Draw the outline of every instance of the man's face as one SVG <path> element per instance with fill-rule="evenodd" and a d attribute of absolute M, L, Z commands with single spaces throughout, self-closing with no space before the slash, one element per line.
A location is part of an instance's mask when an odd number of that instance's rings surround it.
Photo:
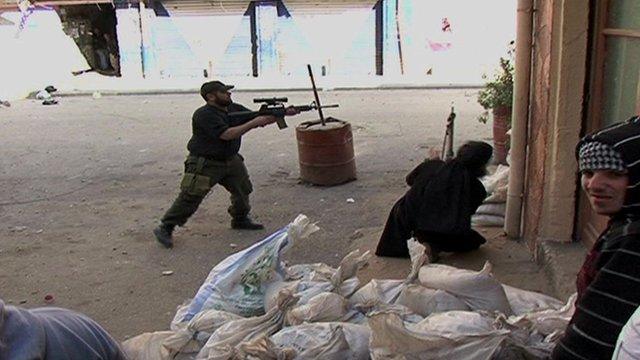
<path fill-rule="evenodd" d="M 625 201 L 626 190 L 628 185 L 628 175 L 625 173 L 607 170 L 597 170 L 593 171 L 583 171 L 581 178 L 582 187 L 588 195 L 589 201 L 594 211 L 601 215 L 611 216 L 620 211 Z"/>
<path fill-rule="evenodd" d="M 211 100 L 219 106 L 224 107 L 229 106 L 232 102 L 231 97 L 231 93 L 228 91 L 216 91 L 209 94 L 209 99 Z"/>

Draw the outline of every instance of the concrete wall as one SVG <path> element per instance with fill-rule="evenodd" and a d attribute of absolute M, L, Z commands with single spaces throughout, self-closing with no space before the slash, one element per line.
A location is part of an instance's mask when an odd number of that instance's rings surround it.
<path fill-rule="evenodd" d="M 575 217 L 576 172 L 577 167 L 573 152 L 582 127 L 584 87 L 586 74 L 589 2 L 577 0 L 556 0 L 552 2 L 539 1 L 534 28 L 534 58 L 532 74 L 532 100 L 529 127 L 527 175 L 526 183 L 524 221 L 525 237 L 530 247 L 535 248 L 540 241 L 554 241 L 567 242 L 572 240 Z"/>
<path fill-rule="evenodd" d="M 21 31 L 19 27 L 22 17 L 20 12 L 5 12 L 0 14 L 4 19 L 8 20 L 6 25 L 0 25 L 0 77 L 1 81 L 0 92 L 0 98 L 7 99 L 12 99 L 24 97 L 31 91 L 43 89 L 46 85 L 54 85 L 59 88 L 73 81 L 72 71 L 86 69 L 88 64 L 73 40 L 63 32 L 61 21 L 54 10 L 36 10 L 24 20 L 24 26 Z"/>

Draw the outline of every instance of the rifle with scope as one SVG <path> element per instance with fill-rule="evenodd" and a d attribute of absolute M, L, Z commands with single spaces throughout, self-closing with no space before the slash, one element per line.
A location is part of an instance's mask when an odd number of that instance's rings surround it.
<path fill-rule="evenodd" d="M 312 110 L 316 110 L 326 108 L 336 108 L 340 106 L 337 104 L 318 106 L 316 102 L 314 101 L 308 105 L 288 106 L 288 107 L 284 104 L 289 101 L 287 97 L 274 97 L 272 98 L 259 98 L 253 99 L 253 103 L 262 103 L 261 107 L 256 111 L 246 111 L 234 112 L 227 114 L 231 118 L 251 118 L 262 115 L 271 115 L 276 117 L 279 129 L 283 129 L 288 127 L 285 121 L 286 110 L 289 108 L 294 108 L 299 112 L 304 112 Z"/>

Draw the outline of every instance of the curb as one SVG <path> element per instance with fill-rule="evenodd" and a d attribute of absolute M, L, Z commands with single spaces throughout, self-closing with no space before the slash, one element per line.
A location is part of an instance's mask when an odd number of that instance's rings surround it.
<path fill-rule="evenodd" d="M 558 298 L 564 301 L 572 294 L 576 291 L 576 276 L 586 256 L 587 250 L 582 243 L 578 242 L 562 243 L 554 241 L 542 241 L 538 243 L 535 255 L 536 262 L 542 266 L 550 279 L 553 290 Z"/>

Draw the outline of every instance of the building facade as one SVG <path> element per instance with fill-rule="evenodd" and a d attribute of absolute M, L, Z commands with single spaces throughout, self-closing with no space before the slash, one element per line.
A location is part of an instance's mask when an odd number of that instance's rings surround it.
<path fill-rule="evenodd" d="M 79 71 L 84 67 L 105 75 L 133 79 L 158 79 L 163 80 L 221 78 L 274 79 L 286 80 L 306 76 L 306 64 L 311 64 L 317 76 L 342 78 L 353 87 L 372 78 L 388 78 L 388 83 L 437 84 L 482 84 L 482 74 L 491 73 L 497 65 L 497 59 L 506 53 L 508 43 L 514 39 L 515 5 L 511 0 L 502 0 L 484 4 L 462 0 L 430 2 L 419 0 L 155 0 L 46 0 L 18 1 L 27 4 L 27 9 L 20 12 L 14 0 L 0 0 L 0 40 L 15 43 L 15 67 L 22 67 L 18 58 L 42 56 L 52 48 L 60 48 L 72 39 L 78 49 L 54 54 Z M 49 66 L 49 77 L 58 70 L 69 74 L 68 66 L 57 67 Z M 108 58 L 115 51 L 116 59 Z"/>
<path fill-rule="evenodd" d="M 522 235 L 533 250 L 543 241 L 556 241 L 560 242 L 581 241 L 587 248 L 591 246 L 606 225 L 606 219 L 593 213 L 580 189 L 575 153 L 575 146 L 582 135 L 604 126 L 628 119 L 640 112 L 640 66 L 637 60 L 640 49 L 640 4 L 633 0 L 611 0 L 585 1 L 577 0 L 520 1 L 518 7 L 520 11 L 528 12 L 532 18 L 532 43 L 529 97 L 515 101 L 527 101 L 528 115 L 513 121 L 526 121 L 524 139 L 526 158 L 524 169 L 524 188 L 510 190 L 511 194 L 522 199 L 522 214 L 511 214 L 507 216 L 521 216 L 521 233 L 512 235 Z"/>

